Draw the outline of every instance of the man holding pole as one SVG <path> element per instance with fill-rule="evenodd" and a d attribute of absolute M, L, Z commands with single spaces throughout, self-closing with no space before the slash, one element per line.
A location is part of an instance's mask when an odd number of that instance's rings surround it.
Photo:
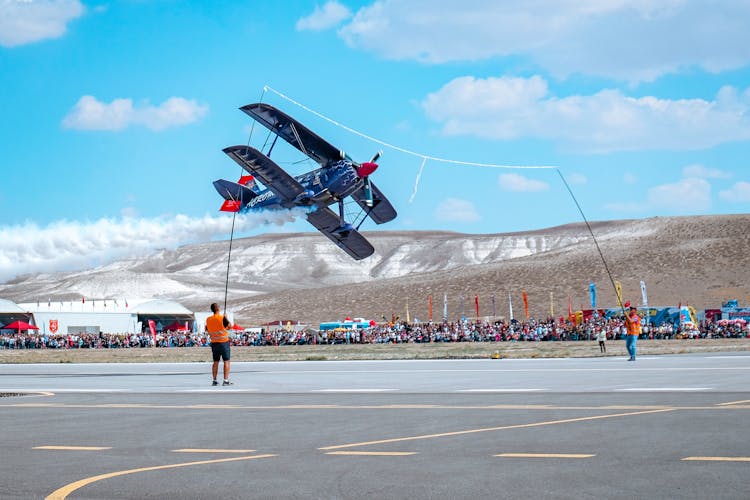
<path fill-rule="evenodd" d="M 629 310 L 625 317 L 626 328 L 627 332 L 626 339 L 626 347 L 630 356 L 629 361 L 636 361 L 636 343 L 641 331 L 641 319 L 637 312 L 637 307 L 627 302 L 625 305 Z"/>
<path fill-rule="evenodd" d="M 215 386 L 219 385 L 217 380 L 219 361 L 223 358 L 223 376 L 224 374 L 223 386 L 233 385 L 229 380 L 230 364 L 230 351 L 229 334 L 226 329 L 229 325 L 228 321 L 220 312 L 218 304 L 212 303 L 210 308 L 213 315 L 206 318 L 206 331 L 209 333 L 213 360 L 212 371 L 213 380 L 212 385 Z"/>

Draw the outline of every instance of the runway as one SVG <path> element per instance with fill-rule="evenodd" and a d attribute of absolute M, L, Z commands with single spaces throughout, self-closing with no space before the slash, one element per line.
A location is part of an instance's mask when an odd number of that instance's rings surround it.
<path fill-rule="evenodd" d="M 0 483 L 1 498 L 467 498 L 747 498 L 750 463 L 750 356 L 739 354 L 649 356 L 632 363 L 622 358 L 569 359 L 233 363 L 231 387 L 210 387 L 209 364 L 2 365 L 0 376 L 0 424 L 4 430 Z"/>

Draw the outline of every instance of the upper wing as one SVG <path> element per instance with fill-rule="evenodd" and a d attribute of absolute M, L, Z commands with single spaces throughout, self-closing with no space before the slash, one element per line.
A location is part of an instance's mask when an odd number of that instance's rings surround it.
<path fill-rule="evenodd" d="M 370 182 L 373 200 L 373 204 L 372 208 L 367 206 L 363 187 L 351 194 L 351 196 L 376 224 L 382 224 L 390 221 L 396 218 L 397 214 L 394 208 L 380 190 L 376 187 L 374 183 Z"/>
<path fill-rule="evenodd" d="M 356 260 L 360 260 L 370 256 L 374 253 L 374 249 L 370 243 L 357 231 L 352 229 L 342 235 L 334 232 L 344 224 L 343 220 L 331 210 L 327 206 L 307 214 L 308 221 L 333 242 L 349 255 Z"/>
<path fill-rule="evenodd" d="M 268 104 L 260 103 L 254 103 L 239 108 L 251 117 L 324 167 L 328 162 L 342 159 L 342 152 L 330 144 L 296 120 L 285 113 Z"/>
<path fill-rule="evenodd" d="M 234 146 L 223 149 L 224 152 L 244 169 L 261 181 L 268 188 L 280 197 L 289 200 L 293 200 L 298 196 L 306 191 L 302 185 L 273 161 L 255 148 L 244 146 Z"/>

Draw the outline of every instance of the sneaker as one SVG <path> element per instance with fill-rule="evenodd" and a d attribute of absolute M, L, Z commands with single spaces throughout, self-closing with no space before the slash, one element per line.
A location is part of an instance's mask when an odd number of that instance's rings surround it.
<path fill-rule="evenodd" d="M 226 386 L 233 385 L 233 383 L 227 380 L 224 380 L 222 384 L 222 386 Z"/>
<path fill-rule="evenodd" d="M 219 385 L 217 381 L 215 379 L 212 383 L 212 386 L 217 386 Z"/>

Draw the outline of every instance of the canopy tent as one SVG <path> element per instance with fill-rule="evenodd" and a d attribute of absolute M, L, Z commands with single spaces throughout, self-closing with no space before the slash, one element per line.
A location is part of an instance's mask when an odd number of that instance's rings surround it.
<path fill-rule="evenodd" d="M 236 323 L 231 326 L 231 330 L 239 331 L 244 330 L 244 328 Z"/>
<path fill-rule="evenodd" d="M 22 331 L 23 330 L 38 330 L 39 328 L 26 322 L 18 320 L 4 326 L 3 329 Z"/>

